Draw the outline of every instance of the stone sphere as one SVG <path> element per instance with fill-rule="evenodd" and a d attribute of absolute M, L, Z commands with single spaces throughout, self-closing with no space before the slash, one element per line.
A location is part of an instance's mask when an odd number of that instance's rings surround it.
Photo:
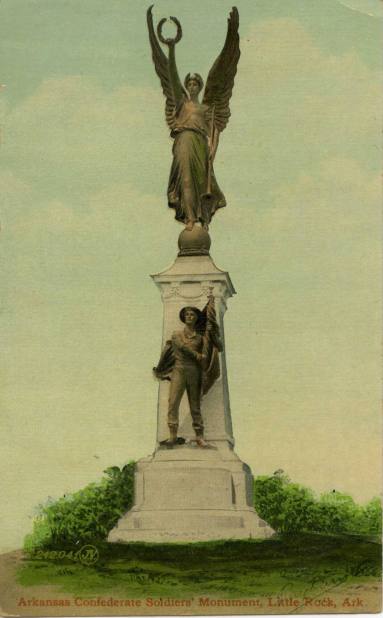
<path fill-rule="evenodd" d="M 207 231 L 202 227 L 195 224 L 192 230 L 188 230 L 184 229 L 180 234 L 178 240 L 179 251 L 178 256 L 198 255 L 209 255 L 209 251 L 211 243 L 210 237 Z"/>

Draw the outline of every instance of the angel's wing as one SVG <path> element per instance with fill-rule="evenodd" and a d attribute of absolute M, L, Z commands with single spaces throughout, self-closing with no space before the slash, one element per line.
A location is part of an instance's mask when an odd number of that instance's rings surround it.
<path fill-rule="evenodd" d="M 233 7 L 228 20 L 228 28 L 225 43 L 220 54 L 214 63 L 209 73 L 207 80 L 203 101 L 204 104 L 208 105 L 211 112 L 214 110 L 214 114 L 213 118 L 214 128 L 220 132 L 224 130 L 228 122 L 230 115 L 229 101 L 231 96 L 238 62 L 240 56 L 238 26 L 239 28 L 239 16 L 237 8 Z"/>
<path fill-rule="evenodd" d="M 147 9 L 147 22 L 149 34 L 149 39 L 152 51 L 152 57 L 156 72 L 161 81 L 162 89 L 166 99 L 165 112 L 165 117 L 170 129 L 175 129 L 176 102 L 172 86 L 170 73 L 169 70 L 169 62 L 159 43 L 154 30 L 152 11 L 153 5 Z"/>

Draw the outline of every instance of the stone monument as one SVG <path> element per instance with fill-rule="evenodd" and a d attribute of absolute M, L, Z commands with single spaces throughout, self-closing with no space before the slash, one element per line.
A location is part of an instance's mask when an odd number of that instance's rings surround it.
<path fill-rule="evenodd" d="M 204 83 L 199 74 L 187 74 L 183 86 L 178 76 L 175 60 L 175 46 L 182 36 L 181 24 L 174 16 L 170 18 L 178 28 L 175 39 L 164 39 L 162 33 L 163 19 L 157 24 L 158 39 L 170 49 L 167 58 L 155 36 L 151 6 L 147 13 L 149 36 L 154 64 L 166 98 L 166 117 L 173 140 L 173 158 L 168 187 L 168 205 L 175 210 L 175 218 L 186 225 L 178 239 L 179 253 L 171 267 L 151 276 L 161 293 L 163 305 L 163 349 L 159 363 L 152 371 L 160 381 L 157 414 L 157 443 L 153 455 L 138 461 L 135 472 L 135 495 L 133 508 L 123 516 L 108 536 L 109 542 L 175 542 L 268 537 L 274 532 L 256 513 L 253 507 L 253 479 L 250 469 L 235 453 L 229 398 L 224 336 L 224 317 L 228 300 L 235 292 L 229 274 L 216 266 L 210 256 L 209 225 L 215 212 L 227 204 L 215 177 L 213 163 L 221 131 L 226 127 L 230 114 L 229 104 L 240 54 L 238 29 L 239 17 L 235 6 L 230 13 L 225 45 L 209 73 L 202 103 L 197 99 Z"/>

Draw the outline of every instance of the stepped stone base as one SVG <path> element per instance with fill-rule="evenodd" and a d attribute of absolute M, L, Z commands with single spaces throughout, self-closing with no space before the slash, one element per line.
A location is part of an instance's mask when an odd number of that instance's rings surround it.
<path fill-rule="evenodd" d="M 129 543 L 133 541 L 156 542 L 183 542 L 228 539 L 267 538 L 275 532 L 257 515 L 253 507 L 252 476 L 249 467 L 241 461 L 228 443 L 212 443 L 209 449 L 201 449 L 192 443 L 174 447 L 173 449 L 159 448 L 153 455 L 138 462 L 135 474 L 135 503 L 132 509 L 121 518 L 108 537 L 109 542 Z"/>

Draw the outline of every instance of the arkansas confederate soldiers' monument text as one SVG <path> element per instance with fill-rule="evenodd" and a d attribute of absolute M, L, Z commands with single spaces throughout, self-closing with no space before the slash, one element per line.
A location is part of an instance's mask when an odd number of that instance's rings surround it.
<path fill-rule="evenodd" d="M 235 6 L 230 13 L 226 39 L 222 50 L 210 70 L 201 103 L 199 99 L 204 83 L 199 73 L 189 73 L 182 83 L 178 74 L 175 58 L 175 47 L 182 37 L 181 25 L 175 17 L 170 18 L 178 29 L 174 39 L 164 38 L 161 30 L 166 19 L 159 20 L 156 37 L 151 6 L 146 13 L 153 62 L 166 99 L 165 113 L 173 141 L 173 157 L 167 190 L 168 206 L 175 210 L 175 218 L 185 226 L 178 239 L 178 256 L 171 267 L 151 277 L 161 292 L 164 309 L 162 354 L 153 372 L 159 380 L 157 420 L 157 442 L 154 454 L 138 461 L 135 474 L 135 499 L 133 508 L 121 518 L 107 539 L 112 542 L 146 541 L 150 542 L 191 541 L 231 538 L 262 538 L 272 535 L 272 529 L 258 517 L 253 507 L 253 480 L 250 469 L 235 455 L 227 378 L 223 322 L 228 300 L 235 292 L 229 274 L 216 266 L 210 256 L 209 226 L 216 211 L 227 204 L 214 173 L 213 164 L 219 141 L 220 132 L 226 127 L 230 114 L 229 104 L 240 54 L 239 45 L 239 15 Z M 168 48 L 168 56 L 162 49 L 159 41 Z"/>

